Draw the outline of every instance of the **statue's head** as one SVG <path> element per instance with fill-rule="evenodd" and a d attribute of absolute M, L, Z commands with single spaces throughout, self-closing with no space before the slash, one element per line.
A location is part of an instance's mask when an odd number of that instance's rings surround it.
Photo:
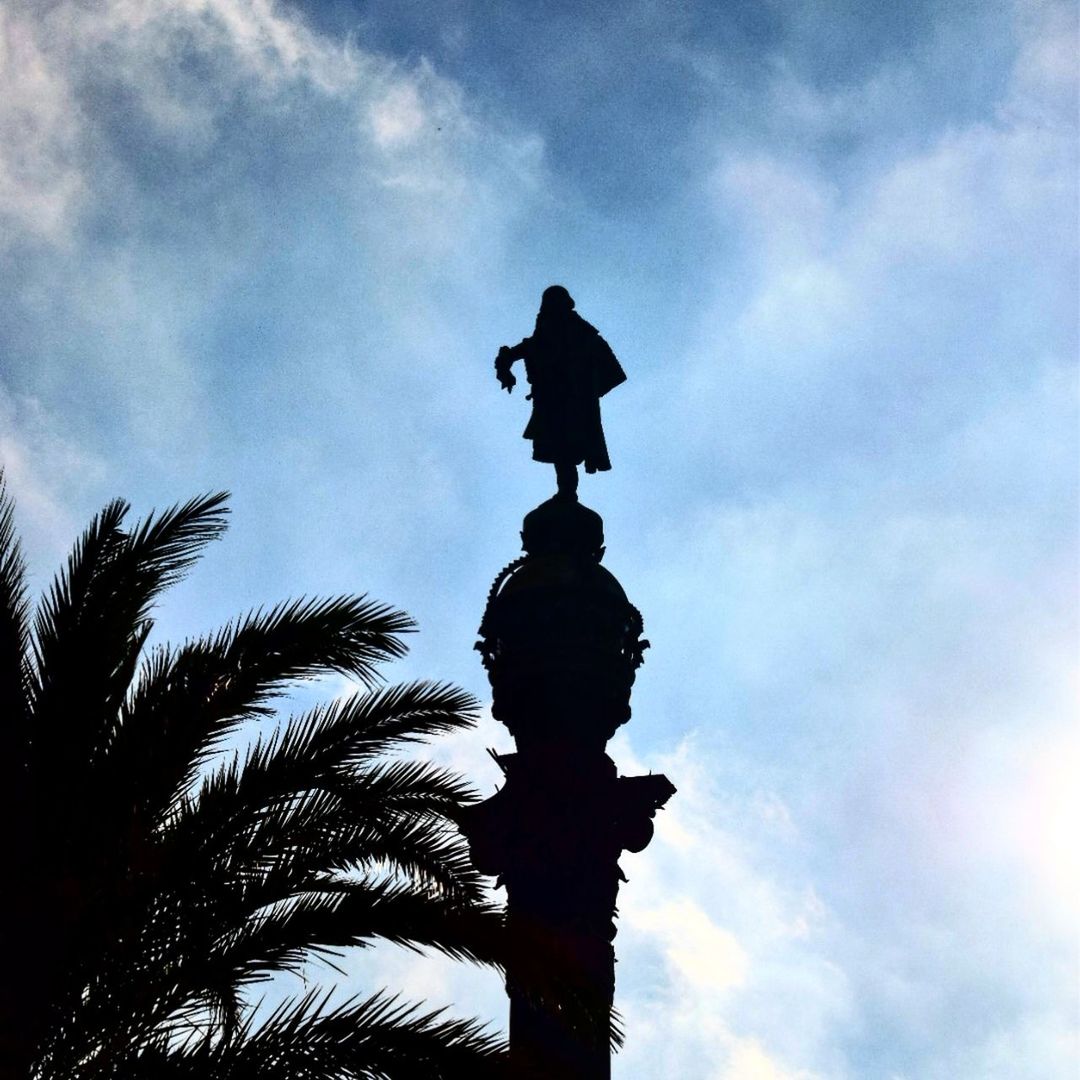
<path fill-rule="evenodd" d="M 551 285 L 542 293 L 541 312 L 545 314 L 551 313 L 553 314 L 564 313 L 574 309 L 576 304 L 566 288 L 560 285 Z"/>

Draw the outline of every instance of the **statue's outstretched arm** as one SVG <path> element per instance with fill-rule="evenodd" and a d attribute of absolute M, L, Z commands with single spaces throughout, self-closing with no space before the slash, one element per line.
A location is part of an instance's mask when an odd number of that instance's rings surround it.
<path fill-rule="evenodd" d="M 500 385 L 510 393 L 516 383 L 516 379 L 511 370 L 513 364 L 516 360 L 525 358 L 528 354 L 532 339 L 526 338 L 513 347 L 502 346 L 499 351 L 495 363 L 495 371 Z"/>

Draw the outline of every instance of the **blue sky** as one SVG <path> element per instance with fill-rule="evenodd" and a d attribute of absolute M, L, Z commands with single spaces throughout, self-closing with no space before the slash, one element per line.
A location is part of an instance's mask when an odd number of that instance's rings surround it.
<path fill-rule="evenodd" d="M 523 399 L 500 393 L 490 367 L 497 347 L 529 332 L 543 287 L 565 283 L 630 373 L 603 405 L 614 471 L 583 480 L 582 499 L 606 517 L 609 565 L 643 613 L 652 647 L 635 689 L 635 716 L 611 750 L 623 771 L 665 770 L 680 788 L 648 851 L 624 860 L 618 999 L 630 1032 L 614 1073 L 625 1078 L 1038 1078 L 1072 1076 L 1077 1022 L 1077 486 L 1076 8 L 1058 3 L 515 4 L 236 0 L 3 0 L 0 10 L 0 444 L 39 589 L 89 516 L 116 493 L 143 512 L 212 488 L 233 490 L 231 531 L 159 611 L 162 636 L 196 634 L 253 605 L 303 593 L 365 591 L 410 610 L 423 628 L 396 673 L 450 679 L 487 696 L 472 643 L 490 578 L 514 556 L 521 515 L 552 491 L 551 471 L 528 460 Z M 492 976 L 383 948 L 349 962 L 350 988 L 382 981 L 502 1022 L 502 991 Z M 494 722 L 430 751 L 493 788 L 485 746 L 510 747 Z"/>

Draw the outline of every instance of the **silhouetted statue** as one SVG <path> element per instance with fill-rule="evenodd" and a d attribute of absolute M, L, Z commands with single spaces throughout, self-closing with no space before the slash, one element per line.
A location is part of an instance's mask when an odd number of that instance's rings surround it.
<path fill-rule="evenodd" d="M 533 334 L 512 347 L 501 346 L 494 366 L 501 385 L 510 393 L 517 381 L 511 370 L 514 361 L 524 358 L 527 378 L 531 386 L 532 414 L 523 436 L 533 442 L 533 459 L 555 465 L 559 498 L 576 500 L 577 465 L 584 464 L 587 473 L 611 469 L 602 426 L 599 399 L 627 377 L 610 347 L 595 328 L 576 313 L 572 297 L 564 287 L 555 284 L 544 291 Z"/>

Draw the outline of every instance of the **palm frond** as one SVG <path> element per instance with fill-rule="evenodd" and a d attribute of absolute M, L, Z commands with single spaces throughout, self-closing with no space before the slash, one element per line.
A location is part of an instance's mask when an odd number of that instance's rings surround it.
<path fill-rule="evenodd" d="M 197 799 L 185 804 L 161 839 L 162 855 L 169 872 L 182 882 L 186 876 L 212 877 L 232 889 L 241 889 L 248 902 L 257 907 L 313 887 L 328 873 L 340 873 L 356 868 L 375 868 L 385 873 L 413 876 L 463 899 L 481 900 L 485 893 L 485 883 L 472 866 L 465 842 L 454 825 L 446 817 L 378 805 L 362 795 L 353 799 L 346 785 L 339 790 L 310 789 L 232 814 L 209 811 Z"/>
<path fill-rule="evenodd" d="M 364 808 L 352 815 L 338 793 L 314 789 L 264 808 L 245 823 L 213 817 L 211 830 L 201 817 L 176 822 L 151 860 L 159 866 L 152 876 L 131 880 L 123 894 L 110 897 L 109 918 L 113 936 L 99 982 L 91 997 L 116 1012 L 130 988 L 163 1003 L 155 1010 L 155 1023 L 184 997 L 205 992 L 204 972 L 228 940 L 245 940 L 247 924 L 268 925 L 263 934 L 271 934 L 270 915 L 280 918 L 300 896 L 321 911 L 345 905 L 337 919 L 362 911 L 362 899 L 341 900 L 360 891 L 358 883 L 333 875 L 368 868 L 363 883 L 374 890 L 371 900 L 376 914 L 412 912 L 418 921 L 426 897 L 428 912 L 459 920 L 448 932 L 447 949 L 468 948 L 454 937 L 468 924 L 468 912 L 478 912 L 479 926 L 492 934 L 484 882 L 472 867 L 464 842 L 449 820 L 383 808 L 376 813 Z M 145 1014 L 145 1006 L 133 999 L 120 1011 Z M 474 958 L 489 963 L 496 955 L 478 946 Z M 352 922 L 351 937 L 364 937 L 363 922 Z M 336 943 L 315 939 L 312 948 Z M 331 896 L 320 906 L 310 897 Z M 94 1004 L 84 995 L 83 1012 Z M 302 926 L 299 914 L 288 925 Z"/>
<path fill-rule="evenodd" d="M 53 782 L 54 790 L 42 794 L 56 805 L 75 805 L 82 821 L 94 822 L 95 792 L 109 789 L 89 780 L 117 726 L 120 705 L 127 693 L 137 659 L 150 628 L 149 611 L 158 593 L 182 574 L 206 544 L 224 529 L 224 493 L 200 497 L 148 519 L 128 534 L 121 527 L 129 505 L 116 499 L 98 515 L 74 547 L 64 572 L 57 576 L 38 612 L 34 630 L 35 669 L 29 683 L 35 719 L 35 755 L 39 760 L 39 783 Z M 61 817 L 64 833 L 71 835 L 70 822 Z"/>
<path fill-rule="evenodd" d="M 74 545 L 66 566 L 55 578 L 36 615 L 33 640 L 34 667 L 30 681 L 30 697 L 35 716 L 35 757 L 50 764 L 50 771 L 78 762 L 85 786 L 85 765 L 89 759 L 87 729 L 100 722 L 116 660 L 110 649 L 118 635 L 126 646 L 132 627 L 122 612 L 115 612 L 105 603 L 98 605 L 100 618 L 95 620 L 92 604 L 95 584 L 116 552 L 122 536 L 120 525 L 129 508 L 125 502 L 115 499 L 98 514 Z M 78 709 L 70 698 L 78 687 L 86 691 Z M 61 782 L 66 783 L 71 779 L 66 770 Z"/>
<path fill-rule="evenodd" d="M 346 948 L 368 945 L 378 938 L 418 952 L 430 948 L 455 959 L 495 965 L 505 963 L 502 909 L 490 904 L 465 905 L 438 892 L 408 883 L 395 883 L 368 877 L 357 880 L 327 882 L 323 891 L 309 893 L 266 908 L 214 943 L 211 965 L 219 971 L 219 980 L 244 984 L 261 981 L 280 971 L 298 972 L 314 956 L 330 961 Z"/>
<path fill-rule="evenodd" d="M 327 1011 L 330 995 L 315 990 L 299 999 L 285 1002 L 255 1028 L 250 1020 L 232 1044 L 203 1045 L 191 1053 L 170 1053 L 161 1046 L 143 1062 L 132 1061 L 127 1070 L 116 1073 L 118 1080 L 140 1080 L 154 1076 L 167 1080 L 190 1077 L 237 1080 L 413 1080 L 421 1076 L 435 1080 L 493 1080 L 507 1076 L 504 1043 L 473 1021 L 442 1019 L 442 1011 L 425 1012 L 384 993 L 360 1001 L 352 1000 Z"/>
<path fill-rule="evenodd" d="M 421 760 L 400 760 L 371 764 L 363 769 L 342 770 L 339 776 L 339 790 L 347 790 L 352 804 L 357 807 L 364 800 L 374 808 L 385 807 L 401 812 L 410 811 L 418 813 L 443 815 L 455 821 L 461 806 L 476 802 L 479 797 L 475 790 L 456 773 Z"/>
<path fill-rule="evenodd" d="M 25 579 L 25 565 L 20 544 L 15 533 L 13 502 L 8 493 L 2 468 L 0 471 L 0 771 L 0 787 L 18 783 L 17 774 L 25 770 L 27 763 L 27 711 L 29 624 L 29 607 Z"/>
<path fill-rule="evenodd" d="M 415 628 L 411 619 L 402 612 L 362 596 L 296 600 L 250 614 L 215 635 L 189 643 L 174 651 L 159 649 L 148 661 L 121 712 L 122 722 L 109 748 L 109 771 L 118 777 L 138 775 L 138 789 L 133 795 L 150 821 L 167 809 L 189 785 L 208 755 L 213 754 L 221 739 L 243 721 L 269 714 L 268 702 L 291 683 L 337 671 L 374 683 L 378 678 L 376 663 L 404 655 L 405 647 L 398 636 Z"/>
<path fill-rule="evenodd" d="M 114 925 L 126 928 L 109 949 L 106 964 L 98 960 L 96 982 L 83 991 L 79 1006 L 84 1022 L 123 1015 L 132 1037 L 149 1032 L 185 1001 L 260 978 L 260 963 L 291 969 L 307 951 L 329 957 L 334 949 L 379 935 L 406 945 L 411 937 L 416 943 L 485 963 L 500 962 L 501 919 L 484 900 L 484 884 L 471 866 L 462 840 L 447 829 L 433 837 L 421 822 L 403 819 L 386 828 L 375 826 L 333 829 L 333 795 L 314 791 L 280 811 L 288 824 L 295 815 L 304 819 L 305 829 L 284 831 L 291 839 L 273 847 L 261 835 L 243 837 L 244 856 L 232 851 L 213 865 L 194 864 L 173 852 L 166 857 L 168 873 L 142 884 L 150 897 L 138 890 L 119 899 L 112 912 Z M 328 876 L 327 867 L 333 863 L 368 866 L 369 874 L 360 880 Z M 266 832 L 272 837 L 283 830 L 272 811 Z"/>
<path fill-rule="evenodd" d="M 204 783 L 199 798 L 203 811 L 221 819 L 234 816 L 244 807 L 260 806 L 280 796 L 312 786 L 341 787 L 342 777 L 355 775 L 354 789 L 366 784 L 374 798 L 410 800 L 419 808 L 426 791 L 429 802 L 425 809 L 435 810 L 440 799 L 444 804 L 472 798 L 472 791 L 446 773 L 414 764 L 404 767 L 397 763 L 359 773 L 358 766 L 403 744 L 416 743 L 434 734 L 462 729 L 475 723 L 479 703 L 461 689 L 437 683 L 413 682 L 350 698 L 310 712 L 289 722 L 267 739 L 259 740 L 248 752 L 242 768 L 232 766 L 220 770 Z"/>
<path fill-rule="evenodd" d="M 125 665 L 131 635 L 148 619 L 153 600 L 194 562 L 202 548 L 224 530 L 225 492 L 198 497 L 138 524 L 130 534 L 120 528 L 130 506 L 121 500 L 113 500 L 94 520 L 74 547 L 65 571 L 58 575 L 38 613 L 35 628 L 36 679 L 34 684 L 36 709 L 47 712 L 50 694 L 65 686 L 73 664 L 79 665 L 77 674 L 94 676 L 82 703 L 100 707 L 111 718 L 127 691 L 127 684 L 115 676 Z M 86 737 L 104 734 L 93 730 L 80 738 L 80 746 L 89 743 L 96 754 L 101 748 Z"/>
<path fill-rule="evenodd" d="M 156 515 L 152 513 L 125 536 L 118 553 L 118 562 L 126 565 L 123 571 L 125 577 L 133 576 L 133 583 L 141 587 L 136 594 L 142 605 L 138 610 L 138 620 L 145 618 L 148 613 L 147 605 L 163 590 L 176 583 L 194 563 L 205 545 L 220 536 L 225 528 L 227 492 L 219 492 L 193 498 Z"/>

